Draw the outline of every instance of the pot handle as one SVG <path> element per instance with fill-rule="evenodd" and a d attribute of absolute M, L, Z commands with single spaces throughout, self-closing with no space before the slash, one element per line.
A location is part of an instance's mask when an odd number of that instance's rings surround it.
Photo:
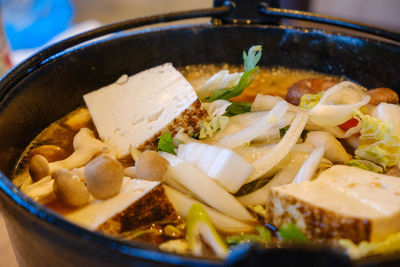
<path fill-rule="evenodd" d="M 396 42 L 400 42 L 400 33 L 390 31 L 370 25 L 343 19 L 337 17 L 329 16 L 303 11 L 279 8 L 280 6 L 280 0 L 214 0 L 214 7 L 230 6 L 234 7 L 232 11 L 217 17 L 222 24 L 270 24 L 274 25 L 279 24 L 281 18 L 292 19 L 336 26 L 353 30 L 385 38 Z"/>
<path fill-rule="evenodd" d="M 323 15 L 309 12 L 294 10 L 277 8 L 270 6 L 266 3 L 262 2 L 259 7 L 261 13 L 267 16 L 283 18 L 300 20 L 305 21 L 310 21 L 316 23 L 326 24 L 349 29 L 381 37 L 397 42 L 400 42 L 400 33 L 394 32 L 370 25 L 356 22 L 349 20 L 342 19 L 337 17 Z"/>

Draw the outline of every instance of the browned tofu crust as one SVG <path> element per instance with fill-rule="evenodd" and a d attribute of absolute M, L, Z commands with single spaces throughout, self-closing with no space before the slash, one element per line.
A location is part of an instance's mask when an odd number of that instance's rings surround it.
<path fill-rule="evenodd" d="M 158 132 L 144 143 L 137 148 L 139 151 L 152 150 L 156 150 L 158 142 L 159 137 L 168 131 L 169 131 L 173 137 L 179 130 L 183 128 L 188 135 L 192 135 L 200 130 L 200 122 L 205 119 L 208 115 L 207 111 L 202 107 L 201 102 L 197 99 L 184 111 L 177 117 L 172 121 L 163 129 Z"/>
<path fill-rule="evenodd" d="M 270 223 L 278 228 L 288 223 L 294 223 L 310 238 L 317 240 L 328 240 L 333 241 L 343 238 L 352 240 L 356 244 L 364 240 L 369 241 L 371 232 L 371 221 L 359 218 L 346 216 L 318 207 L 312 205 L 296 198 L 282 194 L 277 191 L 272 190 L 269 195 L 266 208 L 267 212 L 267 217 L 266 222 Z M 298 222 L 302 222 L 303 220 L 304 224 Z"/>
<path fill-rule="evenodd" d="M 137 228 L 145 226 L 155 222 L 166 221 L 173 221 L 178 218 L 178 214 L 172 204 L 168 199 L 162 186 L 158 185 L 148 193 L 123 211 L 109 219 L 97 228 L 99 231 L 110 234 L 117 234 L 137 229 Z"/>

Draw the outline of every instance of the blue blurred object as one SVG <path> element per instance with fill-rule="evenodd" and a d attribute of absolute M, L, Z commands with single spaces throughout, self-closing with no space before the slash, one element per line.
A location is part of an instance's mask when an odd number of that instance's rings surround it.
<path fill-rule="evenodd" d="M 3 22 L 10 45 L 13 50 L 18 49 L 35 48 L 43 45 L 59 33 L 63 31 L 73 24 L 74 9 L 73 6 L 69 0 L 1 0 L 1 9 Z"/>

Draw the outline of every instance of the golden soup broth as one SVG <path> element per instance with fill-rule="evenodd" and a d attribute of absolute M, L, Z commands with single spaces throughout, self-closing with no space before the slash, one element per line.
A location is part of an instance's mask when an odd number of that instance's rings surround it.
<path fill-rule="evenodd" d="M 36 137 L 26 149 L 22 155 L 16 168 L 12 180 L 15 185 L 21 188 L 31 183 L 31 181 L 28 170 L 30 158 L 34 155 L 39 153 L 45 156 L 50 162 L 63 159 L 70 155 L 73 151 L 72 141 L 75 135 L 83 126 L 95 131 L 94 125 L 87 112 L 86 107 L 80 107 L 59 120 L 53 123 Z M 270 69 L 261 67 L 252 84 L 239 96 L 231 99 L 235 101 L 252 102 L 258 93 L 279 96 L 284 98 L 289 87 L 297 81 L 308 78 L 320 78 L 329 77 L 340 80 L 339 78 L 309 71 L 299 70 L 293 70 L 279 67 Z M 125 239 L 139 239 L 157 245 L 174 237 L 165 233 L 164 228 L 168 224 L 180 229 L 184 236 L 185 230 L 185 223 L 181 220 L 171 222 L 158 222 L 146 227 L 143 229 L 138 229 L 133 232 L 121 234 L 121 237 Z M 228 69 L 230 73 L 244 71 L 239 67 L 224 64 L 220 65 L 190 65 L 179 69 L 186 78 L 195 88 L 201 85 L 217 72 L 222 69 Z M 56 200 L 45 205 L 62 214 L 68 213 L 72 210 L 64 207 Z M 120 160 L 124 166 L 132 166 L 134 163 L 132 159 L 128 158 Z M 175 236 L 179 238 L 183 236 Z"/>

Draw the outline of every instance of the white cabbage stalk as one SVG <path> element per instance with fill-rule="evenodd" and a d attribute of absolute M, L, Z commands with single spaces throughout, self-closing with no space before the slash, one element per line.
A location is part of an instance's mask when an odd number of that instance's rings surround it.
<path fill-rule="evenodd" d="M 325 127 L 319 126 L 309 121 L 308 122 L 306 126 L 306 130 L 315 131 L 325 131 L 331 133 L 334 137 L 344 139 L 342 138 L 347 138 L 359 132 L 361 128 L 361 124 L 359 122 L 356 126 L 349 129 L 345 132 L 340 127 L 336 126 Z"/>
<path fill-rule="evenodd" d="M 352 159 L 352 155 L 348 154 L 342 144 L 331 134 L 327 132 L 323 131 L 313 131 L 308 133 L 306 138 L 305 143 L 310 143 L 315 147 L 324 146 L 325 153 L 325 157 L 329 160 L 335 163 L 341 163 L 343 164 Z"/>
<path fill-rule="evenodd" d="M 209 121 L 203 121 L 200 123 L 201 125 L 199 137 L 200 139 L 210 137 L 212 137 L 216 132 L 221 131 L 224 129 L 229 121 L 229 117 L 225 116 L 216 116 L 218 117 L 214 117 Z"/>
<path fill-rule="evenodd" d="M 283 169 L 272 178 L 272 180 L 259 189 L 246 195 L 241 196 L 236 198 L 245 206 L 260 205 L 265 205 L 267 202 L 270 190 L 271 187 L 275 186 L 279 186 L 291 183 L 301 166 L 302 165 L 296 165 L 288 166 L 287 168 Z"/>
<path fill-rule="evenodd" d="M 246 195 L 241 196 L 237 198 L 241 204 L 247 207 L 249 206 L 258 205 L 264 205 L 267 203 L 270 187 L 267 182 L 264 186 L 257 190 Z M 278 173 L 276 176 L 279 175 Z"/>
<path fill-rule="evenodd" d="M 205 208 L 214 226 L 220 231 L 231 234 L 241 232 L 247 232 L 253 230 L 254 226 L 235 219 L 231 217 L 225 215 L 219 212 L 214 209 L 204 205 L 204 209 Z M 168 198 L 173 204 L 173 205 L 180 215 L 185 219 L 191 206 L 195 203 L 199 203 L 199 202 L 168 186 L 164 186 L 165 191 Z"/>
<path fill-rule="evenodd" d="M 230 117 L 228 122 L 223 130 L 216 132 L 212 137 L 204 139 L 201 141 L 209 144 L 213 144 L 228 135 L 232 135 L 251 126 L 255 124 L 267 115 L 270 111 L 259 111 L 257 112 L 249 112 Z M 286 112 L 281 118 L 276 125 L 274 125 L 269 129 L 264 132 L 259 134 L 254 140 L 256 142 L 266 142 L 271 141 L 275 142 L 274 134 L 278 132 L 280 128 L 282 128 L 290 124 L 293 119 L 295 114 L 291 112 Z"/>
<path fill-rule="evenodd" d="M 267 201 L 269 195 L 269 191 L 271 187 L 284 185 L 291 183 L 294 178 L 300 169 L 302 165 L 308 157 L 310 153 L 305 152 L 296 150 L 298 145 L 294 145 L 297 147 L 292 149 L 288 156 L 288 160 L 283 160 L 278 164 L 280 171 L 265 185 L 261 188 L 249 194 L 238 197 L 237 198 L 244 206 L 257 205 L 265 205 Z M 300 148 L 303 149 L 303 147 Z"/>
<path fill-rule="evenodd" d="M 182 144 L 178 146 L 177 155 L 178 157 L 192 164 L 193 164 L 210 177 L 214 179 L 231 193 L 235 193 L 242 186 L 244 182 L 253 170 L 252 165 L 247 162 L 237 154 L 231 150 L 215 146 L 198 143 L 192 143 L 186 145 Z"/>
<path fill-rule="evenodd" d="M 251 106 L 251 111 L 263 111 L 270 110 L 279 102 L 283 100 L 281 97 L 277 96 L 258 94 L 257 95 L 253 102 Z M 306 110 L 292 104 L 288 103 L 290 112 L 298 113 L 299 112 L 303 112 Z"/>
<path fill-rule="evenodd" d="M 309 156 L 302 166 L 300 170 L 297 174 L 292 183 L 297 183 L 311 180 L 317 169 L 322 158 L 323 158 L 324 152 L 324 146 L 320 146 L 314 150 Z"/>
<path fill-rule="evenodd" d="M 371 115 L 383 121 L 392 121 L 393 129 L 393 135 L 398 136 L 396 137 L 400 138 L 400 106 L 398 105 L 385 103 L 381 103 L 375 107 L 372 111 Z"/>
<path fill-rule="evenodd" d="M 192 138 L 187 134 L 183 128 L 182 127 L 174 137 L 173 139 L 173 143 L 176 147 L 177 146 L 182 143 L 184 144 L 196 142 L 200 142 L 196 139 Z"/>
<path fill-rule="evenodd" d="M 370 96 L 360 87 L 352 82 L 344 81 L 328 89 L 320 100 L 309 112 L 310 121 L 315 124 L 324 127 L 336 126 L 341 124 L 352 118 L 354 114 L 354 110 L 366 105 L 370 100 Z"/>
<path fill-rule="evenodd" d="M 274 148 L 277 144 L 268 144 L 270 145 L 259 146 L 239 147 L 234 149 L 233 151 L 235 152 L 245 160 L 250 163 L 252 163 L 260 158 L 266 154 Z M 290 158 L 292 158 L 302 154 L 307 153 L 307 155 L 313 151 L 315 147 L 312 144 L 308 143 L 302 143 L 298 144 L 295 144 L 290 152 Z M 282 161 L 278 164 L 281 165 Z"/>
<path fill-rule="evenodd" d="M 302 166 L 310 154 L 305 152 L 297 151 L 292 150 L 290 154 L 290 160 L 286 161 L 285 160 L 285 164 L 279 163 L 281 168 L 279 172 L 265 185 L 261 188 L 257 190 L 246 195 L 241 196 L 236 198 L 246 207 L 253 205 L 265 205 L 267 201 L 271 187 L 280 186 L 288 184 L 292 182 Z M 325 169 L 333 164 L 324 158 L 322 158 L 320 163 L 318 167 L 320 169 Z"/>
<path fill-rule="evenodd" d="M 238 147 L 232 150 L 245 160 L 250 163 L 251 163 L 255 161 L 263 156 L 271 150 L 275 145 L 276 144 L 271 144 L 273 145 L 255 146 L 244 146 Z"/>
<path fill-rule="evenodd" d="M 254 170 L 251 174 L 246 181 L 246 183 L 250 182 L 259 178 L 265 175 L 277 165 L 281 160 L 285 158 L 297 142 L 308 120 L 308 116 L 304 113 L 298 113 L 295 118 L 288 130 L 283 137 L 279 143 L 270 151 L 265 155 L 253 163 Z"/>
<path fill-rule="evenodd" d="M 202 105 L 206 110 L 210 116 L 210 117 L 214 117 L 221 116 L 225 113 L 227 108 L 232 104 L 230 101 L 224 100 L 218 100 L 208 103 L 207 102 L 203 103 L 202 104 Z"/>
<path fill-rule="evenodd" d="M 285 101 L 281 101 L 266 115 L 256 123 L 240 131 L 230 135 L 225 136 L 212 144 L 219 146 L 231 149 L 242 145 L 249 142 L 263 133 L 278 123 L 279 121 L 286 112 L 288 108 L 288 103 Z"/>
<path fill-rule="evenodd" d="M 200 87 L 195 89 L 200 99 L 201 98 L 202 98 L 210 96 L 215 90 L 229 88 L 236 86 L 239 82 L 240 79 L 243 73 L 235 73 L 229 74 L 229 70 L 221 70 L 215 74 L 207 81 L 201 86 Z"/>
<path fill-rule="evenodd" d="M 214 208 L 227 215 L 243 221 L 254 221 L 255 219 L 236 199 L 234 196 L 229 193 L 215 181 L 207 176 L 207 175 L 191 164 L 169 153 L 162 152 L 159 154 L 169 161 L 170 165 L 164 175 L 165 179 L 174 179 L 189 190 L 205 203 Z"/>

